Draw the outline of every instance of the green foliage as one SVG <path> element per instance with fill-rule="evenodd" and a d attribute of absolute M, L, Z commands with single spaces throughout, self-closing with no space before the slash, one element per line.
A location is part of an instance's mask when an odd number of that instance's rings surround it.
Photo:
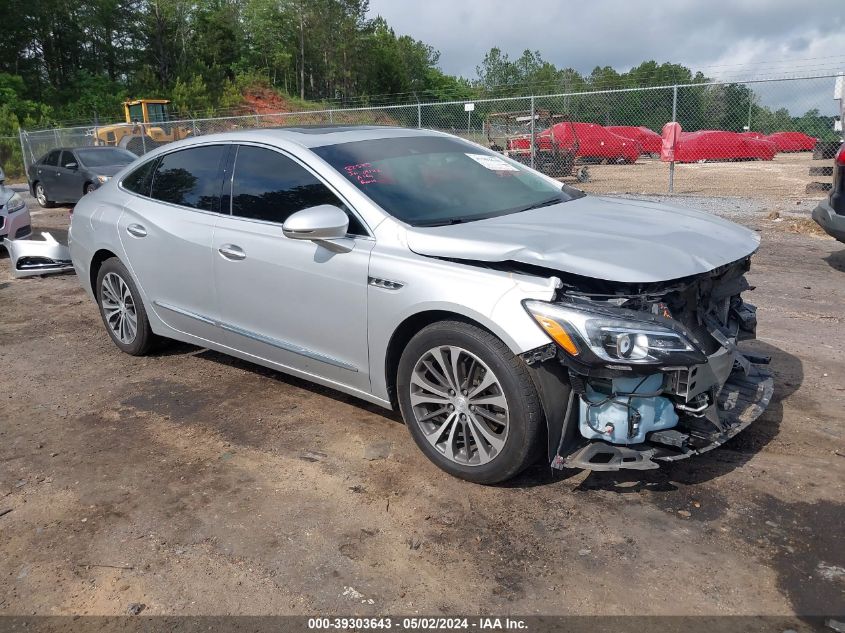
<path fill-rule="evenodd" d="M 657 131 L 672 115 L 670 89 L 605 93 L 619 89 L 679 84 L 677 112 L 684 129 L 720 128 L 740 131 L 750 121 L 756 130 L 800 129 L 817 136 L 832 134 L 830 118 L 811 111 L 800 117 L 762 107 L 751 89 L 740 84 L 691 86 L 708 82 L 706 77 L 682 65 L 651 60 L 625 71 L 599 65 L 587 74 L 546 61 L 538 50 L 526 50 L 513 59 L 499 48 L 491 48 L 480 63 L 474 81 L 448 75 L 439 68 L 439 53 L 424 42 L 396 33 L 382 17 L 368 18 L 368 0 L 37 0 L 5 0 L 8 19 L 0 43 L 0 134 L 26 126 L 72 121 L 87 124 L 123 119 L 121 102 L 128 98 L 171 98 L 176 114 L 186 117 L 207 116 L 213 109 L 235 110 L 242 105 L 244 92 L 259 85 L 290 96 L 292 108 L 303 109 L 538 95 L 538 105 L 569 114 L 573 119 L 608 124 L 646 125 Z M 473 118 L 480 121 L 490 108 L 527 109 L 527 99 L 508 104 L 480 106 Z M 464 124 L 445 108 L 429 122 L 457 128 Z M 566 93 L 564 99 L 542 101 L 542 95 Z"/>
<path fill-rule="evenodd" d="M 172 102 L 171 108 L 174 114 L 181 118 L 188 118 L 205 115 L 211 110 L 212 102 L 206 83 L 201 76 L 197 75 L 187 81 L 178 78 L 169 96 Z"/>

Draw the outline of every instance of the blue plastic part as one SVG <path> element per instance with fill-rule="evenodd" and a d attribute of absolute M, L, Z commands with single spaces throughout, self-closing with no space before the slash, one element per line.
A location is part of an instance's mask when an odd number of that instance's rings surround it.
<path fill-rule="evenodd" d="M 635 415 L 630 416 L 636 421 L 634 433 L 630 435 L 628 396 L 619 396 L 605 403 L 589 407 L 584 401 L 580 402 L 579 428 L 582 435 L 589 439 L 601 439 L 614 444 L 635 444 L 643 442 L 647 433 L 658 430 L 668 429 L 678 425 L 678 416 L 671 401 L 663 397 L 643 397 L 631 396 L 630 401 L 631 412 L 636 411 L 639 415 L 638 422 Z M 643 377 L 617 378 L 612 380 L 612 393 L 652 393 L 662 390 L 663 374 L 652 374 L 643 381 Z M 598 403 L 607 398 L 609 394 L 599 393 L 587 383 L 586 398 L 593 403 Z"/>

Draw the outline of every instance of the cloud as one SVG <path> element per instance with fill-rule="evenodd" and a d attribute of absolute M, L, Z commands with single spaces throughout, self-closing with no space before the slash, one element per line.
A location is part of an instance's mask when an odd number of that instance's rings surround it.
<path fill-rule="evenodd" d="M 423 3 L 395 0 L 370 0 L 370 16 L 382 15 L 398 34 L 408 34 L 429 44 L 441 51 L 441 66 L 446 72 L 472 78 L 485 52 L 495 45 L 514 57 L 526 49 L 539 50 L 545 59 L 560 67 L 572 67 L 585 74 L 597 66 L 610 66 L 624 71 L 646 60 L 680 62 L 709 76 L 729 80 L 829 74 L 845 70 L 845 13 L 842 0 L 814 0 L 802 3 L 791 0 L 675 0 L 671 2 L 633 2 L 629 0 L 594 0 L 577 4 L 555 0 L 533 0 L 529 3 L 512 0 L 427 0 Z M 825 101 L 821 89 L 812 95 L 813 106 L 833 112 L 832 80 Z M 793 106 L 803 106 L 804 95 L 794 95 Z M 782 94 L 790 92 L 785 83 Z"/>

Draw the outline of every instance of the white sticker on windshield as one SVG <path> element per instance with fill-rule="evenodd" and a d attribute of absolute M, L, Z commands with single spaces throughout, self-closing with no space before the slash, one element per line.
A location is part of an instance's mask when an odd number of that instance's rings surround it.
<path fill-rule="evenodd" d="M 473 160 L 477 162 L 487 169 L 495 171 L 519 171 L 517 168 L 505 161 L 500 157 L 496 156 L 477 154 L 467 153 L 466 155 Z"/>

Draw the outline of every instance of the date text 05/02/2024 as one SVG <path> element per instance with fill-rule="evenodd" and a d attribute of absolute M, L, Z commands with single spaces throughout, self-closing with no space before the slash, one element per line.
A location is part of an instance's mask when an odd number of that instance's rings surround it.
<path fill-rule="evenodd" d="M 409 617 L 401 618 L 379 617 L 317 617 L 307 619 L 308 630 L 390 630 L 427 630 L 431 631 L 450 630 L 527 630 L 528 626 L 524 619 L 506 617 L 477 617 L 473 618 L 461 617 Z"/>

